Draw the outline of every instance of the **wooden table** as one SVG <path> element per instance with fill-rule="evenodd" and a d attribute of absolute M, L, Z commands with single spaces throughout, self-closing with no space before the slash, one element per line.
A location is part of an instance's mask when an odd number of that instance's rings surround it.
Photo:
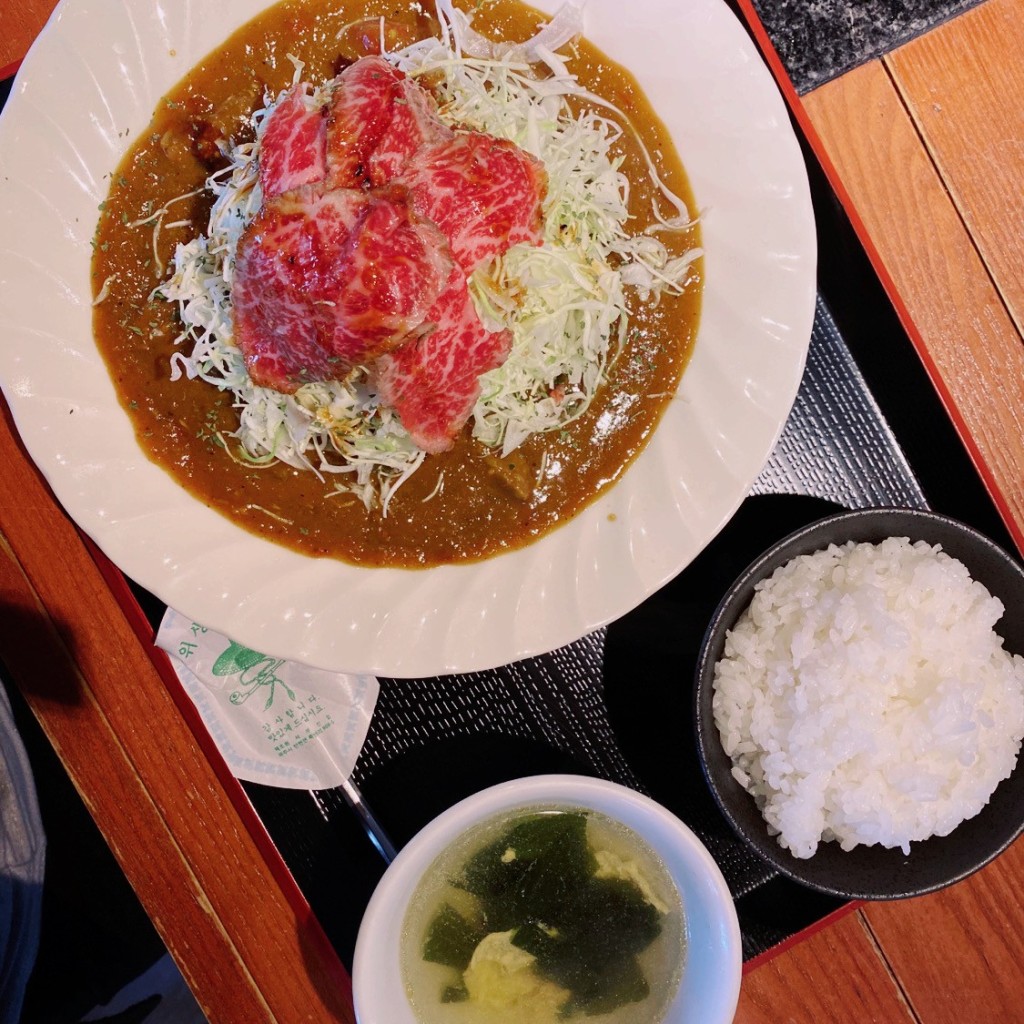
<path fill-rule="evenodd" d="M 120 585 L 54 502 L 4 416 L 0 422 L 0 656 L 36 714 L 163 938 L 213 1023 L 351 1021 L 347 976 L 188 705 L 178 706 L 149 655 L 145 625 L 126 616 L 114 594 Z M 1016 542 L 1024 549 L 1024 249 L 1024 0 L 990 0 L 892 53 L 813 91 L 795 109 L 877 262 L 895 303 Z M 907 901 L 856 907 L 755 966 L 745 977 L 737 1023 L 988 1022 L 1024 1020 L 1017 984 L 1024 961 L 1024 843 L 1018 842 L 985 870 L 939 894 Z M 53 7 L 53 0 L 26 0 L 0 13 L 0 72 L 11 71 Z M 145 728 L 138 726 L 140 701 L 147 707 Z"/>

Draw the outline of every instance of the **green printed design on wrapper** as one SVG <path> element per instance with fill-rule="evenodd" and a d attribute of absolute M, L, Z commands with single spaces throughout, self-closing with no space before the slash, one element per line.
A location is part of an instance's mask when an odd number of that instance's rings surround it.
<path fill-rule="evenodd" d="M 213 675 L 224 677 L 238 674 L 240 687 L 229 695 L 230 703 L 240 706 L 261 687 L 269 687 L 264 710 L 269 710 L 272 706 L 277 693 L 277 686 L 282 687 L 293 702 L 297 700 L 294 691 L 276 674 L 276 670 L 284 663 L 283 659 L 274 659 L 229 640 L 229 645 L 217 658 L 212 668 Z"/>

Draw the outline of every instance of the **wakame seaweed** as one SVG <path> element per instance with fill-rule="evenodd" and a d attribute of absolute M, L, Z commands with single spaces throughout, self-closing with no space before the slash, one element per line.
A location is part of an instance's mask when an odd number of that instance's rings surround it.
<path fill-rule="evenodd" d="M 424 943 L 423 958 L 428 961 L 464 970 L 469 964 L 474 949 L 484 936 L 484 932 L 465 919 L 462 915 L 447 903 L 438 912 L 431 924 Z"/>
<path fill-rule="evenodd" d="M 424 948 L 425 959 L 466 970 L 477 942 L 492 932 L 512 932 L 511 944 L 535 957 L 533 968 L 539 976 L 567 990 L 568 996 L 559 1013 L 563 1017 L 603 1014 L 649 995 L 649 986 L 636 957 L 661 934 L 661 913 L 646 900 L 638 885 L 630 879 L 596 876 L 597 861 L 586 839 L 587 814 L 580 812 L 539 813 L 520 820 L 471 857 L 453 884 L 478 898 L 481 922 L 469 922 L 446 904 L 431 922 Z"/>

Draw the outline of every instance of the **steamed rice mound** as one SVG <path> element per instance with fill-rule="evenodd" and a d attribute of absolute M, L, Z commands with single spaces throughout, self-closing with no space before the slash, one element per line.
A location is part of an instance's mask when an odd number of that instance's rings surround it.
<path fill-rule="evenodd" d="M 812 857 L 820 840 L 838 840 L 845 851 L 862 844 L 909 849 L 910 842 L 948 833 L 981 810 L 1000 781 L 1012 773 L 1024 735 L 1024 657 L 1007 653 L 993 627 L 1005 611 L 1001 602 L 971 578 L 964 564 L 926 543 L 891 537 L 878 545 L 848 543 L 792 560 L 758 585 L 753 601 L 727 636 L 724 653 L 715 670 L 713 715 L 736 778 L 755 798 L 773 835 L 798 858 Z"/>

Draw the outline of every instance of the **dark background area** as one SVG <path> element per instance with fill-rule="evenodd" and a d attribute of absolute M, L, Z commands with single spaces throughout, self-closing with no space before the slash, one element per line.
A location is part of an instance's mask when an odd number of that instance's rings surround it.
<path fill-rule="evenodd" d="M 18 690 L 3 679 L 22 742 L 32 764 L 40 814 L 47 842 L 40 945 L 22 1012 L 22 1024 L 61 1024 L 78 1021 L 95 1007 L 106 1004 L 129 981 L 157 961 L 166 950 L 49 743 Z"/>

